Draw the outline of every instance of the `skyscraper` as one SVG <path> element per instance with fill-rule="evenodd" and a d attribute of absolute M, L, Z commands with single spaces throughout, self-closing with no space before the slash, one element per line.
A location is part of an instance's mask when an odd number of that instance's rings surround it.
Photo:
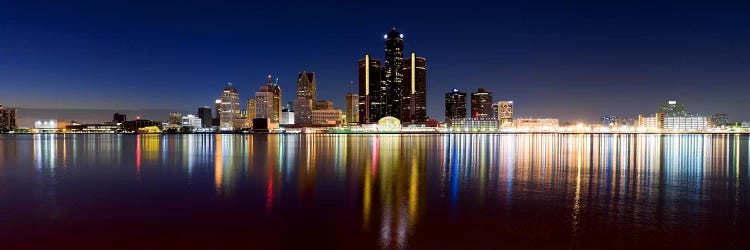
<path fill-rule="evenodd" d="M 457 89 L 454 88 L 451 92 L 445 94 L 445 118 L 447 123 L 451 119 L 465 119 L 467 112 L 467 106 L 466 93 L 461 92 Z"/>
<path fill-rule="evenodd" d="M 221 95 L 220 114 L 219 116 L 220 120 L 220 128 L 226 130 L 230 130 L 234 129 L 234 119 L 239 117 L 240 109 L 239 98 L 239 94 L 236 88 L 233 87 L 231 81 L 227 87 L 223 90 Z"/>
<path fill-rule="evenodd" d="M 220 127 L 221 106 L 221 99 L 216 99 L 215 101 L 214 112 L 215 115 L 212 119 L 212 126 Z"/>
<path fill-rule="evenodd" d="M 298 74 L 297 87 L 297 98 L 303 97 L 311 100 L 316 101 L 317 96 L 316 95 L 316 78 L 314 72 L 309 72 L 303 71 Z"/>
<path fill-rule="evenodd" d="M 400 33 L 394 28 L 384 37 L 385 41 L 385 78 L 386 82 L 385 107 L 385 112 L 384 116 L 392 116 L 402 120 L 401 111 L 402 92 L 403 72 L 404 67 L 403 62 L 403 34 Z"/>
<path fill-rule="evenodd" d="M 274 113 L 274 107 L 273 103 L 274 99 L 274 93 L 270 91 L 272 91 L 271 86 L 265 85 L 260 87 L 260 90 L 255 94 L 256 110 L 256 118 L 266 118 L 272 121 Z"/>
<path fill-rule="evenodd" d="M 402 102 L 401 117 L 402 122 L 419 123 L 425 123 L 427 119 L 426 110 L 426 62 L 425 58 L 417 57 L 415 53 L 411 53 L 410 57 L 405 60 L 403 74 Z"/>
<path fill-rule="evenodd" d="M 670 101 L 666 104 L 660 104 L 658 112 L 664 113 L 667 117 L 683 117 L 688 116 L 688 114 L 684 105 L 683 104 L 679 104 L 675 101 Z"/>
<path fill-rule="evenodd" d="M 251 98 L 247 100 L 247 108 L 246 106 L 247 114 L 247 118 L 244 125 L 245 128 L 252 128 L 252 123 L 253 119 L 257 118 L 257 109 L 256 100 L 252 98 Z"/>
<path fill-rule="evenodd" d="M 197 113 L 199 119 L 200 117 L 201 121 L 201 127 L 206 128 L 211 128 L 212 111 L 210 107 L 206 106 L 203 107 L 199 107 Z"/>
<path fill-rule="evenodd" d="M 371 58 L 371 55 L 365 55 L 365 58 L 359 61 L 359 118 L 359 122 L 363 124 L 377 122 L 380 118 L 385 117 L 385 94 L 386 96 L 385 72 L 383 69 L 379 60 Z"/>
<path fill-rule="evenodd" d="M 18 128 L 17 121 L 17 110 L 14 108 L 6 108 L 2 105 L 0 105 L 0 132 L 6 132 L 11 131 Z"/>
<path fill-rule="evenodd" d="M 345 124 L 358 123 L 359 121 L 359 102 L 358 104 L 359 97 L 357 94 L 353 93 L 347 93 L 346 95 L 345 106 L 345 118 L 346 116 Z"/>
<path fill-rule="evenodd" d="M 303 97 L 299 97 L 294 102 L 294 124 L 301 125 L 308 125 L 312 123 L 312 116 L 313 100 Z"/>
<path fill-rule="evenodd" d="M 266 86 L 268 86 L 268 90 L 272 93 L 271 102 L 272 107 L 272 111 L 267 118 L 269 118 L 271 123 L 279 123 L 280 121 L 282 109 L 281 89 L 278 83 L 278 78 L 275 82 L 271 75 L 268 75 Z"/>
<path fill-rule="evenodd" d="M 483 88 L 479 88 L 477 92 L 471 94 L 471 118 L 491 118 L 492 114 L 493 93 L 485 91 Z"/>
<path fill-rule="evenodd" d="M 512 125 L 513 119 L 513 101 L 502 101 L 498 102 L 498 117 L 500 126 L 508 126 Z"/>

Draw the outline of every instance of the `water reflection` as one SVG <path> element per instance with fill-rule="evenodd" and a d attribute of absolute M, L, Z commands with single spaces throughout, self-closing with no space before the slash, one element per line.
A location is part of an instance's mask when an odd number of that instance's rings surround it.
<path fill-rule="evenodd" d="M 36 185 L 36 211 L 66 210 L 66 197 L 54 195 L 74 181 L 105 180 L 128 189 L 136 187 L 177 197 L 191 197 L 204 203 L 227 202 L 241 204 L 248 212 L 258 208 L 265 217 L 284 218 L 301 211 L 323 207 L 340 214 L 327 220 L 356 220 L 356 228 L 340 221 L 350 231 L 375 236 L 380 248 L 405 248 L 411 246 L 429 246 L 418 234 L 438 230 L 457 230 L 480 215 L 495 226 L 513 222 L 531 213 L 548 223 L 554 229 L 542 228 L 566 235 L 564 242 L 576 248 L 608 231 L 621 233 L 620 239 L 637 239 L 648 232 L 682 232 L 688 228 L 706 232 L 722 227 L 728 240 L 740 241 L 740 233 L 747 230 L 745 219 L 749 201 L 747 187 L 749 146 L 746 135 L 625 135 L 543 134 L 492 135 L 453 134 L 449 135 L 185 135 L 61 135 L 3 136 L 0 146 L 0 187 L 12 186 L 13 173 L 32 166 L 40 177 Z M 489 233 L 479 241 L 494 242 Z"/>

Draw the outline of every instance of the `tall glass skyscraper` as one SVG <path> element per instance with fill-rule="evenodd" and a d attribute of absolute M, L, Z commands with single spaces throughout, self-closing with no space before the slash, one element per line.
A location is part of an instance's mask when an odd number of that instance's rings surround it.
<path fill-rule="evenodd" d="M 422 57 L 417 57 L 415 53 L 411 53 L 409 57 L 404 60 L 403 78 L 401 118 L 402 122 L 409 123 L 425 123 L 427 119 L 426 110 L 426 60 Z"/>
<path fill-rule="evenodd" d="M 394 27 L 385 37 L 385 74 L 387 90 L 385 97 L 385 116 L 392 116 L 402 120 L 401 111 L 403 72 L 404 67 L 403 34 L 399 33 Z"/>
<path fill-rule="evenodd" d="M 445 94 L 445 119 L 447 123 L 451 119 L 465 119 L 467 112 L 467 106 L 466 93 L 460 92 L 459 89 L 454 89 L 450 92 Z"/>
<path fill-rule="evenodd" d="M 376 122 L 381 118 L 387 116 L 385 112 L 385 99 L 386 93 L 385 72 L 381 66 L 381 61 L 374 59 L 369 55 L 365 55 L 365 58 L 359 61 L 359 122 L 363 124 Z"/>
<path fill-rule="evenodd" d="M 479 88 L 477 92 L 471 94 L 471 118 L 492 118 L 492 114 L 493 110 L 492 111 L 493 99 L 493 93 L 485 91 L 483 88 Z"/>
<path fill-rule="evenodd" d="M 219 117 L 220 121 L 220 129 L 234 129 L 234 119 L 239 117 L 240 111 L 239 94 L 236 88 L 232 86 L 232 83 L 228 83 L 227 87 L 223 89 L 221 96 L 220 111 Z"/>

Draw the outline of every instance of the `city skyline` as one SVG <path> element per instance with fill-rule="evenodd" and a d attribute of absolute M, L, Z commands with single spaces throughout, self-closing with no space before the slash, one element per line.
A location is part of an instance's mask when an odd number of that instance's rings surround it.
<path fill-rule="evenodd" d="M 0 68 L 0 80 L 7 88 L 0 95 L 0 103 L 9 107 L 19 107 L 21 119 L 24 108 L 103 109 L 121 110 L 154 109 L 194 113 L 198 107 L 210 105 L 216 97 L 215 91 L 232 81 L 240 93 L 240 103 L 246 101 L 269 73 L 278 76 L 280 87 L 294 92 L 298 73 L 303 71 L 316 72 L 318 100 L 331 100 L 342 110 L 346 92 L 357 93 L 348 83 L 357 79 L 356 63 L 365 53 L 382 60 L 382 37 L 393 26 L 403 33 L 407 44 L 406 53 L 414 51 L 429 60 L 427 113 L 430 118 L 444 120 L 443 94 L 456 87 L 468 93 L 480 88 L 495 93 L 495 100 L 515 100 L 515 116 L 555 117 L 563 121 L 595 122 L 605 113 L 634 118 L 640 113 L 655 113 L 654 107 L 668 100 L 677 100 L 687 105 L 691 112 L 708 116 L 718 113 L 727 113 L 732 121 L 750 120 L 743 94 L 749 78 L 744 62 L 750 51 L 738 46 L 750 40 L 746 35 L 727 30 L 738 16 L 735 12 L 722 9 L 722 16 L 706 23 L 713 10 L 698 11 L 700 6 L 654 5 L 640 17 L 661 25 L 649 28 L 643 21 L 625 25 L 625 16 L 636 11 L 638 3 L 615 10 L 611 5 L 597 5 L 588 10 L 568 6 L 573 12 L 555 13 L 526 6 L 490 6 L 479 14 L 495 10 L 505 13 L 514 8 L 525 10 L 530 17 L 508 15 L 508 27 L 475 25 L 477 20 L 495 18 L 485 15 L 478 15 L 467 20 L 427 18 L 421 21 L 417 19 L 449 11 L 442 5 L 410 18 L 388 14 L 377 7 L 372 15 L 382 15 L 363 27 L 352 25 L 332 26 L 345 36 L 313 32 L 337 20 L 330 11 L 323 11 L 325 19 L 303 29 L 287 23 L 252 27 L 280 37 L 280 42 L 261 53 L 254 48 L 268 43 L 238 43 L 259 40 L 262 32 L 238 32 L 240 27 L 230 26 L 211 34 L 237 34 L 236 41 L 227 37 L 228 48 L 217 47 L 215 41 L 206 37 L 207 29 L 177 18 L 164 34 L 133 32 L 132 28 L 149 27 L 159 20 L 147 20 L 143 23 L 129 24 L 120 19 L 90 15 L 98 11 L 121 13 L 122 17 L 138 14 L 155 17 L 149 8 L 137 9 L 130 7 L 119 10 L 96 5 L 32 22 L 34 15 L 51 14 L 43 6 L 38 14 L 16 11 L 2 17 L 17 24 L 6 30 L 11 38 L 0 45 L 0 52 L 15 60 Z M 586 25 L 578 31 L 567 23 L 554 25 L 553 20 L 569 20 L 579 17 Z M 299 30 L 309 35 L 304 44 L 284 40 Z M 63 22 L 72 26 L 68 29 L 49 23 L 72 13 L 82 15 Z M 166 13 L 171 17 L 194 12 L 201 6 L 187 4 L 184 12 Z M 60 37 L 61 41 L 41 50 L 42 40 Z M 598 25 L 614 24 L 614 31 L 595 31 Z M 178 31 L 196 27 L 197 36 L 186 36 Z M 103 27 L 88 22 L 102 19 L 113 27 Z M 659 10 L 670 10 L 673 20 L 659 16 Z M 105 36 L 121 37 L 129 34 L 125 42 L 114 42 Z M 586 43 L 567 52 L 572 42 L 579 39 Z M 702 30 L 705 37 L 696 36 L 685 27 Z M 205 24 L 210 26 L 225 25 L 228 18 Z M 178 37 L 186 39 L 183 45 L 167 43 Z M 302 10 L 293 8 L 279 16 L 290 16 Z M 730 42 L 717 43 L 710 38 L 710 34 Z M 240 6 L 234 13 L 252 12 L 249 8 Z M 335 8 L 344 12 L 359 6 L 344 6 Z M 540 20 L 524 20 L 546 14 L 553 14 Z M 198 55 L 193 61 L 182 58 L 191 53 Z M 32 8 L 15 2 L 19 11 Z M 457 8 L 449 10 L 461 14 L 469 10 Z M 599 16 L 596 11 L 611 13 L 612 17 Z M 33 42 L 21 47 L 21 40 Z M 64 57 L 76 51 L 81 53 L 74 56 Z M 207 52 L 216 52 L 217 56 L 207 56 Z M 81 88 L 76 91 L 64 91 L 74 87 Z M 549 41 L 552 36 L 560 40 Z"/>

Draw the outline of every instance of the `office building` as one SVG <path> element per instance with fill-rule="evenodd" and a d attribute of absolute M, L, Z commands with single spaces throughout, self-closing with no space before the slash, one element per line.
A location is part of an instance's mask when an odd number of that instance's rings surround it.
<path fill-rule="evenodd" d="M 385 101 L 387 93 L 386 91 L 385 72 L 383 69 L 379 60 L 373 58 L 369 55 L 365 55 L 365 58 L 359 61 L 359 69 L 358 73 L 359 87 L 359 122 L 364 124 L 377 122 L 380 118 L 385 117 Z"/>
<path fill-rule="evenodd" d="M 359 97 L 357 94 L 353 93 L 348 93 L 346 94 L 345 105 L 345 124 L 359 123 Z"/>
<path fill-rule="evenodd" d="M 293 110 L 285 108 L 285 109 L 282 110 L 282 116 L 281 123 L 279 124 L 286 125 L 291 125 L 295 124 L 295 121 L 294 117 L 295 113 Z"/>
<path fill-rule="evenodd" d="M 205 107 L 199 107 L 197 112 L 198 116 L 201 120 L 201 127 L 204 128 L 210 128 L 211 126 L 211 121 L 213 116 L 212 113 L 212 109 L 207 106 L 203 106 Z"/>
<path fill-rule="evenodd" d="M 278 124 L 281 118 L 282 104 L 282 94 L 280 86 L 278 84 L 278 79 L 274 82 L 271 75 L 268 75 L 267 84 L 269 91 L 272 93 L 271 100 L 272 111 L 267 118 L 269 118 L 272 124 Z"/>
<path fill-rule="evenodd" d="M 173 124 L 182 124 L 182 117 L 183 117 L 182 113 L 172 112 L 173 113 L 169 113 L 169 118 L 168 123 Z"/>
<path fill-rule="evenodd" d="M 297 98 L 303 97 L 314 101 L 317 100 L 316 91 L 316 78 L 314 72 L 309 72 L 303 71 L 298 74 L 297 87 Z"/>
<path fill-rule="evenodd" d="M 211 124 L 211 125 L 215 127 L 219 127 L 220 125 L 220 117 L 221 103 L 221 99 L 217 99 L 216 101 L 215 99 L 214 114 L 215 114 L 212 119 Z"/>
<path fill-rule="evenodd" d="M 272 91 L 270 86 L 266 85 L 260 87 L 260 89 L 255 95 L 256 113 L 255 118 L 268 118 L 270 123 L 272 120 L 274 109 L 273 103 L 274 99 L 274 93 L 270 91 Z"/>
<path fill-rule="evenodd" d="M 620 125 L 618 117 L 617 117 L 613 115 L 604 115 L 600 120 L 602 126 L 616 126 Z"/>
<path fill-rule="evenodd" d="M 384 68 L 385 72 L 386 87 L 384 116 L 392 116 L 402 121 L 401 112 L 402 107 L 401 104 L 403 94 L 402 90 L 404 62 L 403 53 L 404 55 L 403 46 L 403 34 L 399 33 L 394 27 L 388 34 L 384 36 L 385 42 L 385 64 Z"/>
<path fill-rule="evenodd" d="M 220 111 L 219 115 L 220 121 L 220 129 L 225 130 L 231 130 L 235 129 L 235 119 L 239 117 L 240 112 L 239 93 L 236 88 L 232 87 L 232 83 L 228 83 L 227 87 L 223 89 L 221 96 Z"/>
<path fill-rule="evenodd" d="M 471 94 L 471 118 L 491 118 L 493 98 L 493 92 L 488 92 L 483 88 L 479 88 L 477 92 Z"/>
<path fill-rule="evenodd" d="M 466 93 L 461 92 L 457 89 L 454 88 L 451 92 L 445 94 L 445 118 L 447 122 L 452 119 L 461 119 L 466 118 L 467 112 L 467 106 Z"/>
<path fill-rule="evenodd" d="M 18 128 L 17 121 L 17 116 L 18 114 L 16 109 L 14 108 L 7 108 L 2 105 L 0 105 L 0 132 L 7 132 L 12 131 Z"/>
<path fill-rule="evenodd" d="M 181 117 L 181 124 L 182 126 L 186 126 L 194 128 L 201 128 L 203 124 L 201 118 L 197 116 L 191 114 Z"/>
<path fill-rule="evenodd" d="M 339 109 L 332 109 L 328 110 L 312 110 L 311 115 L 311 123 L 315 125 L 337 125 L 341 124 L 342 120 L 342 111 Z"/>
<path fill-rule="evenodd" d="M 312 109 L 315 110 L 329 110 L 334 109 L 333 102 L 328 100 L 323 100 L 315 102 L 315 107 Z"/>
<path fill-rule="evenodd" d="M 712 125 L 717 127 L 721 127 L 730 125 L 730 123 L 729 118 L 727 114 L 719 113 L 718 114 L 714 114 L 711 118 Z"/>
<path fill-rule="evenodd" d="M 669 131 L 704 131 L 711 127 L 711 121 L 709 117 L 695 116 L 668 116 L 664 118 L 664 125 L 663 129 Z"/>
<path fill-rule="evenodd" d="M 454 131 L 479 132 L 483 132 L 494 131 L 498 129 L 498 120 L 493 118 L 455 118 L 447 120 L 447 127 Z"/>
<path fill-rule="evenodd" d="M 661 104 L 659 107 L 659 111 L 657 112 L 664 113 L 666 117 L 681 117 L 688 116 L 688 114 L 683 104 L 679 104 L 675 101 L 668 101 L 668 103 L 666 104 Z"/>
<path fill-rule="evenodd" d="M 140 119 L 136 119 L 138 120 L 126 121 L 121 124 L 121 127 L 124 131 L 129 132 L 135 132 L 141 129 L 148 127 L 153 127 L 162 128 L 163 124 L 163 123 L 159 121 L 155 121 Z"/>
<path fill-rule="evenodd" d="M 426 60 L 422 57 L 417 57 L 415 53 L 411 53 L 409 58 L 404 59 L 402 101 L 401 118 L 402 122 L 415 123 L 425 123 L 427 119 L 426 108 Z"/>
<path fill-rule="evenodd" d="M 313 100 L 309 99 L 303 97 L 301 98 L 297 98 L 294 102 L 294 124 L 301 125 L 307 125 L 312 124 L 312 116 Z"/>
<path fill-rule="evenodd" d="M 126 121 L 126 116 L 125 114 L 115 113 L 113 116 L 113 122 L 117 123 L 121 123 L 125 121 Z"/>
<path fill-rule="evenodd" d="M 513 111 L 514 113 L 513 101 L 501 101 L 497 103 L 498 109 L 498 115 L 499 125 L 502 127 L 512 126 L 513 120 Z"/>

